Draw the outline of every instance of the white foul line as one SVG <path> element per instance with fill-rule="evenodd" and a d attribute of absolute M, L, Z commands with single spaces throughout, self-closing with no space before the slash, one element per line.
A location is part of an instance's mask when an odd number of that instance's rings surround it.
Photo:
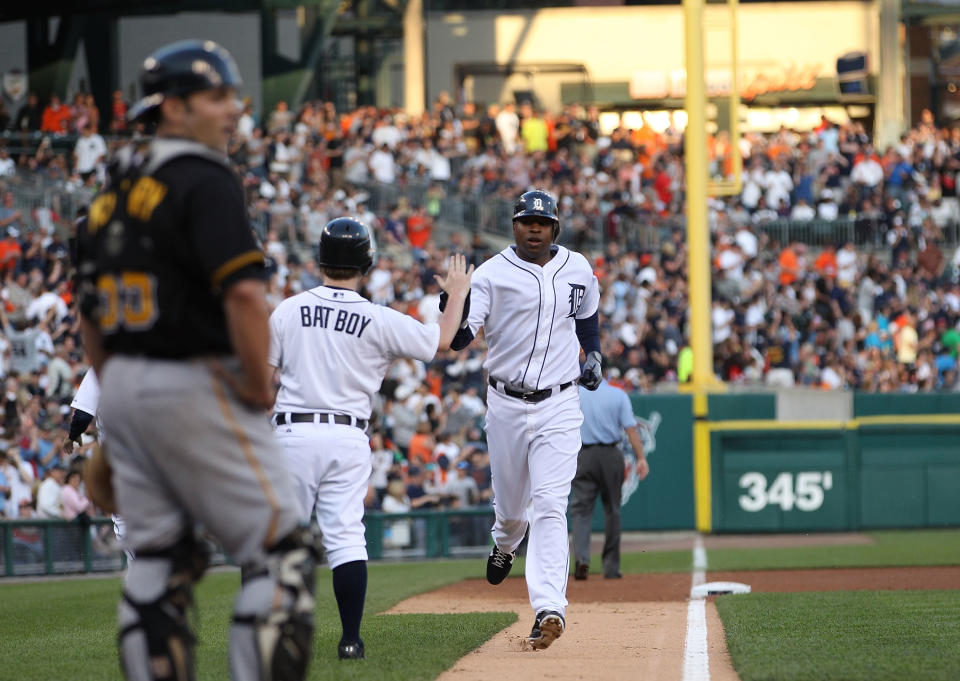
<path fill-rule="evenodd" d="M 705 572 L 707 568 L 707 554 L 702 540 L 702 536 L 698 534 L 695 540 L 695 544 L 693 550 L 693 565 L 692 588 L 701 585 L 705 583 Z"/>
<path fill-rule="evenodd" d="M 683 670 L 683 681 L 710 681 L 707 639 L 707 629 L 705 608 L 706 602 L 703 596 L 694 597 L 693 588 L 705 583 L 705 574 L 707 566 L 707 557 L 701 536 L 697 534 L 693 554 L 693 569 L 691 592 L 688 608 Z"/>

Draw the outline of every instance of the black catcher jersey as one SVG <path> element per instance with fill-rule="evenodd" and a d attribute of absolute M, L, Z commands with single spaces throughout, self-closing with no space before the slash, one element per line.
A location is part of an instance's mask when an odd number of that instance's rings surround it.
<path fill-rule="evenodd" d="M 232 353 L 222 302 L 222 292 L 233 283 L 247 277 L 265 278 L 264 257 L 249 225 L 241 186 L 226 157 L 195 142 L 158 138 L 141 154 L 131 147 L 121 150 L 112 165 L 108 184 L 91 204 L 86 222 L 79 225 L 77 239 L 78 281 L 82 313 L 98 325 L 107 352 L 163 358 L 179 358 Z"/>

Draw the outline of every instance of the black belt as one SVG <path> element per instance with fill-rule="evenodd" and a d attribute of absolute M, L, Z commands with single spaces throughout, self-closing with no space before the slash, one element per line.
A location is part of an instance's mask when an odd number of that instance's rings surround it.
<path fill-rule="evenodd" d="M 608 447 L 619 447 L 620 443 L 618 442 L 614 442 L 612 443 L 583 443 L 581 448 L 587 449 L 585 448 Z"/>
<path fill-rule="evenodd" d="M 524 401 L 530 403 L 538 403 L 555 394 L 553 388 L 547 388 L 542 390 L 525 392 L 514 390 L 508 387 L 502 382 L 491 377 L 488 379 L 491 387 L 502 392 L 507 395 Z M 571 381 L 557 386 L 556 392 L 560 392 L 572 386 L 575 382 Z"/>
<path fill-rule="evenodd" d="M 276 425 L 284 425 L 288 423 L 331 423 L 341 425 L 349 425 L 365 430 L 368 424 L 367 419 L 357 419 L 351 416 L 343 414 L 322 413 L 296 413 L 283 412 L 274 414 L 274 421 Z"/>

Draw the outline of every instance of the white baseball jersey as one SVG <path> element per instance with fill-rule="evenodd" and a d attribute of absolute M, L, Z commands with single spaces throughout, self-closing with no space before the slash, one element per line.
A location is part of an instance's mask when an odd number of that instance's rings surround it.
<path fill-rule="evenodd" d="M 582 418 L 577 390 L 568 388 L 532 404 L 492 389 L 488 391 L 487 430 L 496 520 L 490 534 L 501 551 L 514 552 L 530 528 L 525 575 L 531 605 L 536 612 L 547 609 L 564 613 L 567 603 L 565 595 L 568 564 L 567 498 L 576 469 Z M 558 386 L 579 377 L 579 342 L 576 336 L 576 320 L 592 317 L 599 307 L 599 284 L 584 256 L 555 245 L 552 259 L 541 266 L 521 260 L 511 246 L 478 267 L 472 278 L 469 326 L 474 335 L 483 326 L 489 350 L 485 365 L 491 377 L 503 381 L 515 389 L 535 391 Z"/>
<path fill-rule="evenodd" d="M 86 372 L 71 403 L 71 408 L 94 415 L 97 426 L 97 438 L 101 444 L 104 440 L 104 431 L 102 423 L 99 417 L 100 389 L 100 384 L 95 372 L 91 366 Z M 124 520 L 120 515 L 111 514 L 115 535 L 122 545 L 126 536 L 126 528 Z M 128 548 L 124 548 L 129 564 L 134 558 L 134 552 Z"/>
<path fill-rule="evenodd" d="M 556 245 L 553 258 L 542 267 L 522 260 L 511 245 L 478 267 L 472 278 L 468 325 L 473 334 L 484 328 L 488 351 L 484 367 L 492 377 L 505 382 L 515 389 L 534 391 L 558 385 L 579 378 L 579 343 L 576 335 L 575 320 L 588 318 L 598 311 L 599 285 L 588 262 L 581 254 Z"/>
<path fill-rule="evenodd" d="M 433 359 L 439 346 L 440 330 L 438 323 L 424 324 L 398 311 L 372 303 L 354 291 L 327 286 L 320 286 L 287 299 L 279 304 L 270 317 L 271 338 L 268 362 L 281 370 L 281 385 L 274 409 L 278 412 L 329 412 L 349 415 L 359 419 L 369 419 L 372 411 L 372 397 L 379 389 L 389 366 L 396 357 L 412 357 L 426 362 Z"/>
<path fill-rule="evenodd" d="M 71 403 L 71 408 L 85 412 L 94 416 L 97 429 L 97 439 L 99 443 L 103 444 L 105 435 L 102 422 L 99 417 L 99 407 L 101 394 L 99 381 L 92 367 L 86 372 Z"/>
<path fill-rule="evenodd" d="M 70 405 L 72 409 L 77 409 L 92 415 L 96 416 L 99 409 L 100 395 L 100 389 L 99 382 L 93 369 L 91 367 L 85 374 Z"/>

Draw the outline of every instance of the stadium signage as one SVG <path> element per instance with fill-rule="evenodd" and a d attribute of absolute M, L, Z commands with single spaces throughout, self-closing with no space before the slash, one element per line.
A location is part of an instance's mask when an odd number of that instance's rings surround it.
<path fill-rule="evenodd" d="M 796 64 L 792 62 L 765 68 L 743 68 L 740 80 L 740 97 L 749 101 L 761 95 L 778 92 L 813 90 L 823 69 L 820 63 Z M 630 79 L 630 96 L 635 99 L 683 98 L 686 92 L 686 70 L 676 69 L 669 72 L 661 71 L 635 71 Z M 732 89 L 729 69 L 708 69 L 706 73 L 706 86 L 708 98 L 728 96 Z"/>
<path fill-rule="evenodd" d="M 807 512 L 819 510 L 824 503 L 825 493 L 833 488 L 833 477 L 831 471 L 820 472 L 814 471 L 797 473 L 795 477 L 791 472 L 780 472 L 768 486 L 767 476 L 760 472 L 752 471 L 743 474 L 739 480 L 739 487 L 747 491 L 737 499 L 741 509 L 752 513 L 761 511 L 771 505 L 777 505 L 784 511 L 797 510 Z"/>

